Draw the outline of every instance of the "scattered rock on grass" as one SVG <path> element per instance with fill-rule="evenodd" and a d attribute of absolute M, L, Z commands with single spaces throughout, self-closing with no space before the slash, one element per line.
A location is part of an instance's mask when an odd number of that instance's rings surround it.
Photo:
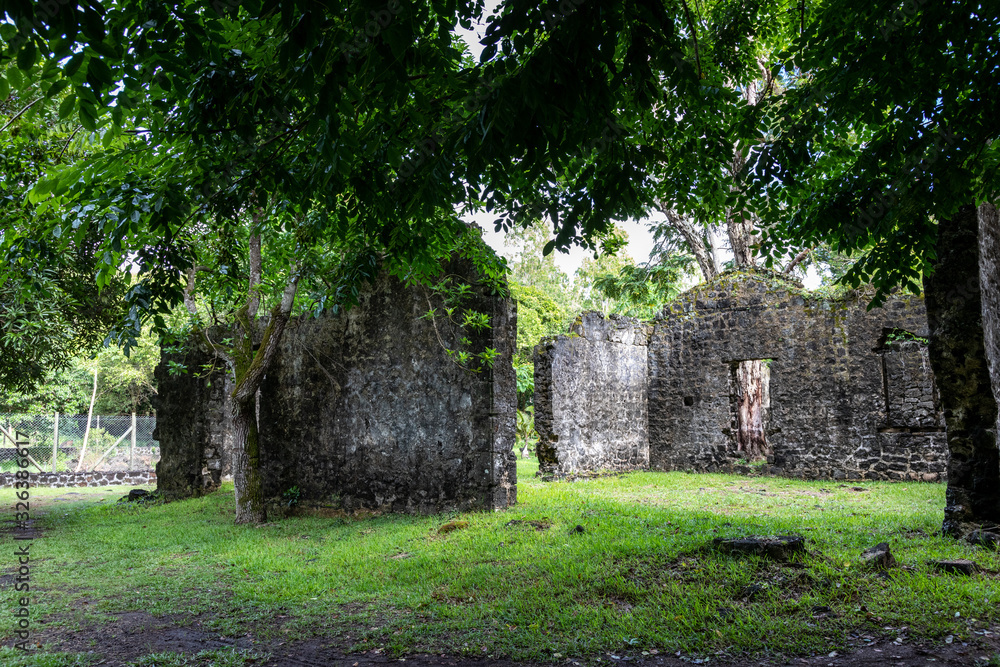
<path fill-rule="evenodd" d="M 964 559 L 956 559 L 954 560 L 939 560 L 931 561 L 931 564 L 937 571 L 965 575 L 973 575 L 981 570 L 980 566 L 973 561 Z"/>
<path fill-rule="evenodd" d="M 735 615 L 736 612 L 733 608 L 725 606 L 717 606 L 717 612 L 722 619 L 727 619 Z"/>
<path fill-rule="evenodd" d="M 828 606 L 822 605 L 814 605 L 811 610 L 813 617 L 830 616 L 836 617 L 837 616 L 832 608 Z"/>
<path fill-rule="evenodd" d="M 784 535 L 782 536 L 750 536 L 735 538 L 717 538 L 713 540 L 713 546 L 722 552 L 735 555 L 755 555 L 770 558 L 774 560 L 786 560 L 794 553 L 805 553 L 805 537 L 798 535 Z"/>
<path fill-rule="evenodd" d="M 585 528 L 581 525 L 577 525 L 569 531 L 572 534 L 581 533 L 581 534 L 585 532 Z"/>
<path fill-rule="evenodd" d="M 128 495 L 121 497 L 118 502 L 120 503 L 127 502 L 151 502 L 160 498 L 159 494 L 155 492 L 150 492 L 143 489 L 131 489 Z"/>
<path fill-rule="evenodd" d="M 869 548 L 862 552 L 862 560 L 868 565 L 876 569 L 883 570 L 896 566 L 896 561 L 890 550 L 889 545 L 884 542 Z"/>
<path fill-rule="evenodd" d="M 965 536 L 965 540 L 971 544 L 984 547 L 994 551 L 1000 548 L 1000 533 L 982 530 L 974 530 Z"/>
<path fill-rule="evenodd" d="M 529 526 L 534 528 L 539 531 L 547 530 L 552 524 L 545 520 L 538 521 L 532 520 L 511 520 L 506 523 L 504 527 L 510 527 Z"/>
<path fill-rule="evenodd" d="M 770 588 L 769 584 L 758 582 L 749 585 L 743 588 L 740 593 L 740 598 L 750 601 L 752 601 L 761 593 Z"/>

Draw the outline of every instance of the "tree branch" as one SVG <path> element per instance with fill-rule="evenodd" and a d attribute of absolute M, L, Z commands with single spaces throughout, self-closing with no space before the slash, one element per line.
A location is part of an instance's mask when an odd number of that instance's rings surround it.
<path fill-rule="evenodd" d="M 239 403 L 244 403 L 254 398 L 273 359 L 280 345 L 282 335 L 290 316 L 299 280 L 298 267 L 293 264 L 290 269 L 290 274 L 280 302 L 272 309 L 270 318 L 261 338 L 261 343 L 242 377 L 237 379 L 238 383 L 232 394 L 234 400 Z M 253 333 L 248 330 L 245 335 L 249 336 Z"/>
<path fill-rule="evenodd" d="M 10 119 L 0 130 L 1 133 L 5 130 L 21 116 L 33 106 L 45 97 L 41 97 L 31 102 L 24 107 L 13 116 Z"/>
<path fill-rule="evenodd" d="M 696 26 L 694 25 L 689 7 L 688 6 L 686 0 L 682 0 L 682 4 L 684 8 L 689 28 L 691 30 L 694 43 L 696 62 L 698 70 L 699 80 L 703 78 L 702 68 L 701 68 Z"/>
<path fill-rule="evenodd" d="M 249 240 L 249 285 L 248 314 L 251 321 L 255 319 L 258 311 L 260 300 L 260 290 L 262 266 L 261 253 L 261 239 L 259 233 L 252 233 Z M 254 214 L 254 230 L 259 219 L 260 211 Z"/>
<path fill-rule="evenodd" d="M 193 292 L 194 290 L 197 268 L 198 267 L 193 266 L 186 271 L 187 279 L 184 290 L 183 301 L 186 308 L 190 314 L 197 315 L 197 307 Z"/>
<path fill-rule="evenodd" d="M 815 248 L 807 248 L 798 253 L 787 266 L 783 269 L 782 274 L 785 275 L 790 275 L 791 271 L 799 264 L 808 257 L 808 256 Z"/>
<path fill-rule="evenodd" d="M 701 234 L 697 230 L 696 225 L 685 219 L 664 201 L 657 199 L 656 204 L 667 218 L 667 222 L 683 236 L 695 257 L 706 281 L 714 279 L 718 273 L 715 263 L 709 254 Z"/>

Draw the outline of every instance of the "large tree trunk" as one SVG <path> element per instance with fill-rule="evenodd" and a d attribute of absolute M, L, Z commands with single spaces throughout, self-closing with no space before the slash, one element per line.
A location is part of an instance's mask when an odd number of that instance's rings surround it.
<path fill-rule="evenodd" d="M 206 332 L 202 331 L 204 340 L 217 356 L 224 360 L 233 372 L 235 387 L 231 396 L 231 405 L 234 433 L 233 470 L 236 505 L 236 523 L 263 523 L 267 520 L 260 463 L 260 448 L 258 422 L 259 389 L 278 349 L 293 306 L 299 278 L 296 264 L 292 265 L 281 300 L 271 311 L 269 319 L 261 334 L 257 314 L 259 306 L 262 264 L 260 235 L 252 234 L 249 241 L 249 276 L 247 302 L 236 314 L 233 332 L 233 344 L 228 348 L 211 340 Z M 194 292 L 196 268 L 189 270 L 184 301 L 190 313 L 197 314 Z"/>
<path fill-rule="evenodd" d="M 727 230 L 735 262 L 738 267 L 755 267 L 754 246 L 754 234 L 755 228 L 752 217 L 744 211 L 730 211 L 727 223 Z"/>
<path fill-rule="evenodd" d="M 730 246 L 734 256 L 734 260 L 737 267 L 755 267 L 754 248 L 754 232 L 755 228 L 752 216 L 743 210 L 727 209 L 726 214 L 726 223 Z M 731 192 L 738 192 L 737 179 L 746 163 L 746 157 L 741 148 L 737 147 L 730 165 Z"/>
<path fill-rule="evenodd" d="M 979 224 L 980 280 L 982 296 L 982 304 L 984 339 L 994 399 L 1000 406 L 1000 213 L 994 203 L 985 203 L 978 208 Z M 1000 447 L 1000 410 L 994 430 L 994 437 L 999 440 L 994 444 Z"/>
<path fill-rule="evenodd" d="M 257 403 L 259 389 L 280 345 L 283 333 L 289 319 L 297 288 L 298 276 L 294 265 L 280 303 L 275 306 L 260 338 L 259 344 L 255 344 L 256 320 L 249 308 L 256 308 L 255 291 L 260 282 L 252 276 L 249 303 L 237 313 L 233 352 L 234 379 L 235 387 L 231 396 L 235 434 L 233 468 L 236 505 L 236 523 L 262 523 L 267 520 L 260 467 L 260 451 L 257 418 Z"/>
<path fill-rule="evenodd" d="M 726 213 L 727 230 L 731 247 L 737 267 L 756 267 L 755 254 L 756 234 L 754 217 L 749 211 L 728 209 Z M 766 59 L 758 58 L 757 64 L 762 79 L 750 82 L 740 90 L 741 97 L 751 106 L 756 106 L 771 92 L 773 77 Z M 729 166 L 730 176 L 730 190 L 738 193 L 740 189 L 738 179 L 746 164 L 748 149 L 737 144 L 734 148 L 734 154 Z M 736 87 L 734 82 L 729 82 L 731 87 Z"/>
<path fill-rule="evenodd" d="M 997 418 L 997 405 L 991 389 L 984 342 L 979 269 L 978 218 L 976 207 L 966 205 L 952 219 L 939 222 L 936 260 L 932 273 L 925 275 L 924 285 L 930 335 L 929 356 L 945 415 L 949 450 L 948 481 L 943 532 L 959 537 L 978 526 L 993 526 L 1000 522 L 1000 460 L 993 431 Z"/>
<path fill-rule="evenodd" d="M 769 408 L 769 367 L 764 360 L 746 360 L 736 364 L 733 370 L 733 387 L 736 403 L 736 436 L 737 450 L 748 460 L 753 461 L 763 459 L 771 452 L 766 437 L 766 413 Z"/>
<path fill-rule="evenodd" d="M 687 243 L 695 257 L 706 281 L 710 281 L 718 275 L 719 271 L 714 251 L 710 254 L 703 237 L 704 229 L 700 225 L 684 218 L 663 201 L 657 201 L 658 206 L 667 218 L 667 222 L 679 232 Z"/>
<path fill-rule="evenodd" d="M 267 520 L 260 466 L 260 452 L 256 411 L 256 401 L 252 399 L 248 401 L 232 400 L 232 410 L 235 446 L 232 462 L 236 505 L 235 523 L 239 524 L 248 523 L 263 523 Z"/>

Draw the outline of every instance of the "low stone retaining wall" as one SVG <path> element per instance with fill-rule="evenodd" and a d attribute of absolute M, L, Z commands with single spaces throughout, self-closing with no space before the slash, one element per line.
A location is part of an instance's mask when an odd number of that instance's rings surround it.
<path fill-rule="evenodd" d="M 75 473 L 71 472 L 53 473 L 29 473 L 27 480 L 32 487 L 95 487 L 115 485 L 143 485 L 156 483 L 156 473 L 150 469 L 141 471 L 99 472 L 85 472 Z M 16 479 L 16 473 L 0 473 L 0 488 L 13 488 L 15 481 L 24 481 Z"/>

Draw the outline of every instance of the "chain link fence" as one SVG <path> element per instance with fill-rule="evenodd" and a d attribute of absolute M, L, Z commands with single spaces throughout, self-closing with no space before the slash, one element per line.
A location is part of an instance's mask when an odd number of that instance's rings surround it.
<path fill-rule="evenodd" d="M 27 447 L 31 471 L 52 472 L 111 472 L 152 470 L 159 459 L 159 445 L 151 436 L 156 424 L 155 417 L 127 415 L 93 415 L 88 426 L 88 415 L 29 415 L 0 413 L 0 472 L 11 472 L 18 469 L 16 448 Z"/>

